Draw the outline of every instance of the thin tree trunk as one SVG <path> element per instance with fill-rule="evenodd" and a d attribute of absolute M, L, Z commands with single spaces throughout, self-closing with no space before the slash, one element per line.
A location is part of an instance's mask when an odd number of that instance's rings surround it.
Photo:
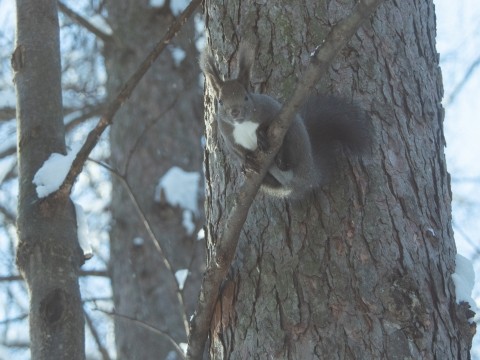
<path fill-rule="evenodd" d="M 30 343 L 32 359 L 84 359 L 84 318 L 78 283 L 78 270 L 83 261 L 83 254 L 77 243 L 75 211 L 68 197 L 57 196 L 39 200 L 32 180 L 36 172 L 52 152 L 65 153 L 65 137 L 62 113 L 61 78 L 57 5 L 55 0 L 17 0 L 17 29 L 16 48 L 12 57 L 17 95 L 19 180 L 20 184 L 17 223 L 19 242 L 17 253 L 17 264 L 28 285 L 30 296 Z"/>
<path fill-rule="evenodd" d="M 168 333 L 178 342 L 186 342 L 186 322 L 196 299 L 203 260 L 203 243 L 196 241 L 196 233 L 203 222 L 201 211 L 193 217 L 197 230 L 188 234 L 182 223 L 183 210 L 164 203 L 160 204 L 154 201 L 155 188 L 160 178 L 174 165 L 188 171 L 201 172 L 202 150 L 200 142 L 202 131 L 201 98 L 198 77 L 200 73 L 196 62 L 195 33 L 192 19 L 187 23 L 169 48 L 164 51 L 118 114 L 111 130 L 111 152 L 112 164 L 125 178 L 130 190 L 117 177 L 113 175 L 112 204 L 111 256 L 110 265 L 116 313 L 137 319 Z M 114 31 L 115 45 L 107 49 L 105 53 L 108 77 L 108 91 L 113 95 L 168 28 L 174 19 L 167 5 L 163 10 L 150 8 L 133 0 L 107 1 L 110 24 Z M 123 359 L 164 359 L 174 348 L 166 338 L 147 330 L 119 316 L 115 321 L 117 356 Z M 179 291 L 172 272 L 187 268 L 191 270 L 183 291 Z M 172 267 L 172 271 L 167 269 L 160 253 L 153 243 L 158 240 Z M 133 203 L 130 191 L 136 199 L 145 218 L 140 217 Z M 145 226 L 145 220 L 149 223 L 156 239 L 152 239 Z M 183 51 L 185 56 L 179 63 L 174 54 Z"/>
<path fill-rule="evenodd" d="M 444 155 L 442 88 L 435 43 L 435 19 L 432 1 L 391 2 L 387 0 L 368 23 L 364 25 L 332 65 L 329 75 L 318 86 L 319 92 L 336 94 L 355 101 L 368 112 L 372 125 L 371 153 L 358 160 L 339 150 L 338 167 L 331 183 L 303 201 L 274 200 L 258 193 L 243 230 L 234 264 L 224 285 L 211 326 L 210 356 L 214 359 L 258 359 L 267 357 L 283 359 L 468 359 L 471 339 L 465 315 L 455 303 L 454 289 L 450 277 L 454 270 L 455 246 L 451 227 L 450 186 Z M 212 1 L 206 2 L 206 16 L 211 46 L 218 58 L 221 74 L 232 75 L 239 39 L 259 48 L 253 79 L 255 87 L 281 100 L 288 98 L 312 51 L 321 44 L 330 26 L 349 14 L 355 2 L 333 2 L 302 0 L 269 2 L 262 4 Z M 213 102 L 208 100 L 207 149 L 206 155 L 208 194 L 206 209 L 209 249 L 215 249 L 215 240 L 222 231 L 231 193 L 236 187 L 239 169 L 218 144 Z"/>

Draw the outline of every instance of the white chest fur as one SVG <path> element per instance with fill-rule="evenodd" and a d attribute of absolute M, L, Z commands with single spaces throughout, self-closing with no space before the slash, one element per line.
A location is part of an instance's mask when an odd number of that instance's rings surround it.
<path fill-rule="evenodd" d="M 233 136 L 236 143 L 240 145 L 246 149 L 253 151 L 257 148 L 257 136 L 256 131 L 259 125 L 260 124 L 249 121 L 246 121 L 242 123 L 237 123 L 234 125 Z"/>

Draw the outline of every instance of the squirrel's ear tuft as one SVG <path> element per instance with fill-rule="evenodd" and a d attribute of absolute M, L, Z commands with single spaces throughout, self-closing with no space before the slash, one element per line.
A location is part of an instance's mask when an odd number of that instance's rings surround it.
<path fill-rule="evenodd" d="M 215 61 L 209 50 L 207 48 L 201 53 L 199 61 L 199 65 L 207 80 L 213 88 L 216 96 L 218 97 L 220 93 L 222 87 L 224 83 L 219 74 L 219 72 L 215 64 Z"/>
<path fill-rule="evenodd" d="M 253 65 L 255 57 L 255 51 L 254 46 L 246 42 L 241 42 L 239 46 L 238 54 L 237 59 L 238 57 L 238 77 L 237 79 L 245 88 L 248 91 L 250 83 L 251 72 Z"/>

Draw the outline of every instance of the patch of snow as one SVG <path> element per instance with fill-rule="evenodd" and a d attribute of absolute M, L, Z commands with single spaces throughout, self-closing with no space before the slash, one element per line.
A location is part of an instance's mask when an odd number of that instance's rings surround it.
<path fill-rule="evenodd" d="M 183 343 L 179 343 L 179 347 L 182 349 L 185 354 L 186 354 L 188 349 L 188 345 L 189 344 L 185 343 L 181 342 Z"/>
<path fill-rule="evenodd" d="M 463 302 L 463 301 L 469 303 L 473 311 L 478 312 L 475 302 L 471 297 L 473 288 L 475 283 L 475 274 L 474 270 L 473 265 L 470 260 L 461 255 L 457 253 L 456 258 L 456 266 L 455 273 L 451 274 L 455 285 L 456 297 L 458 303 Z"/>
<path fill-rule="evenodd" d="M 78 204 L 74 202 L 76 214 L 77 230 L 77 235 L 79 244 L 83 251 L 85 259 L 90 259 L 93 255 L 93 251 L 89 241 L 89 237 L 87 221 L 82 207 Z"/>
<path fill-rule="evenodd" d="M 194 217 L 198 214 L 198 202 L 200 179 L 200 174 L 197 172 L 187 172 L 176 166 L 172 166 L 160 180 L 155 190 L 154 199 L 157 202 L 166 202 L 172 206 L 177 206 L 183 209 L 182 218 L 182 223 L 188 235 L 192 235 L 195 229 Z"/>
<path fill-rule="evenodd" d="M 156 202 L 161 202 L 165 201 L 172 206 L 177 206 L 183 209 L 192 211 L 193 215 L 198 215 L 198 199 L 200 179 L 200 174 L 197 172 L 187 172 L 176 166 L 172 166 L 160 180 L 155 190 L 154 198 Z"/>
<path fill-rule="evenodd" d="M 179 286 L 179 290 L 183 290 L 184 285 L 186 280 L 188 276 L 188 269 L 182 269 L 175 272 L 175 277 Z"/>
<path fill-rule="evenodd" d="M 36 173 L 33 179 L 33 182 L 36 186 L 36 191 L 39 198 L 45 197 L 58 190 L 65 179 L 67 175 L 72 163 L 81 147 L 81 144 L 75 144 L 69 152 L 65 155 L 57 153 L 52 153 L 42 166 Z"/>
<path fill-rule="evenodd" d="M 199 241 L 204 239 L 205 237 L 205 233 L 204 228 L 202 228 L 198 231 L 197 236 L 197 240 Z"/>

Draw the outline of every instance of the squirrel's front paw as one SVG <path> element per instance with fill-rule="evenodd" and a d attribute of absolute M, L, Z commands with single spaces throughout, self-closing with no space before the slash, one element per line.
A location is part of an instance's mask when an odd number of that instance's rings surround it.
<path fill-rule="evenodd" d="M 261 151 L 266 152 L 269 148 L 269 143 L 267 131 L 268 128 L 266 126 L 262 126 L 258 129 L 257 134 L 257 143 L 258 147 Z"/>

